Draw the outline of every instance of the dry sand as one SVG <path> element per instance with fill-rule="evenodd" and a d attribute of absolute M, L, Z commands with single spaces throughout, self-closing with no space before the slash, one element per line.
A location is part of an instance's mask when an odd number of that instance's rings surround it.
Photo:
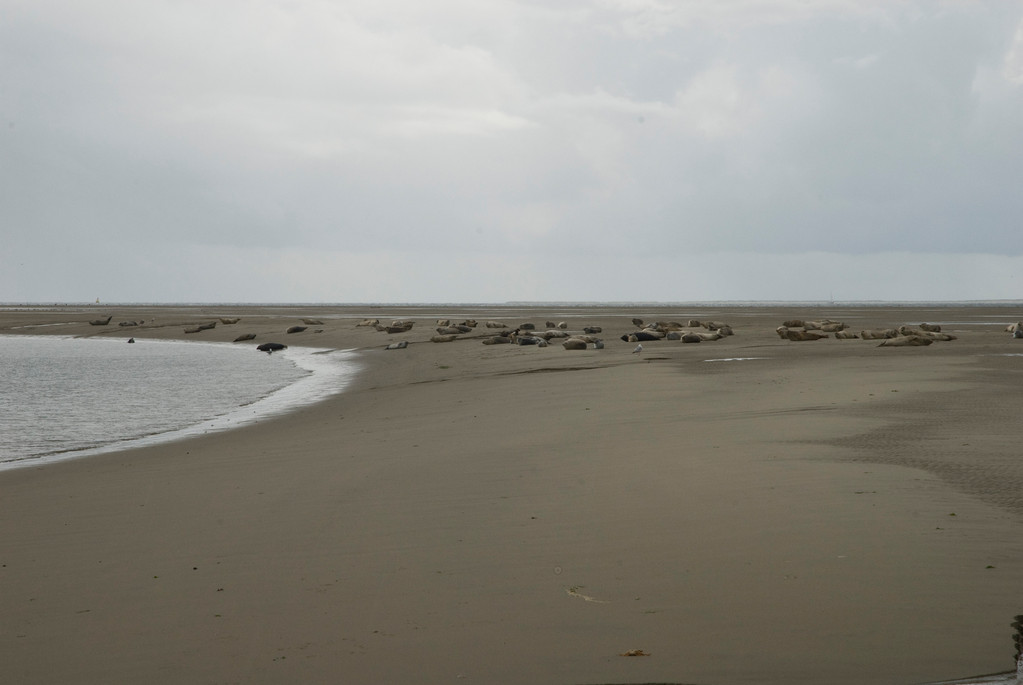
<path fill-rule="evenodd" d="M 7 308 L 0 313 L 0 332 L 228 341 L 245 332 L 294 345 L 361 350 L 362 370 L 346 392 L 313 406 L 233 431 L 55 464 L 0 472 L 0 657 L 4 682 L 19 683 L 766 683 L 920 683 L 1012 668 L 1011 620 L 1023 611 L 1023 460 L 1020 456 L 1023 344 L 1001 330 L 1023 315 L 1013 308 L 872 308 L 354 307 L 61 307 Z M 482 328 L 454 343 L 429 343 L 436 318 L 603 326 L 604 350 L 481 345 Z M 920 348 L 880 348 L 871 340 L 789 342 L 772 330 L 786 318 L 843 319 L 855 329 L 930 321 L 959 337 Z M 632 317 L 654 320 L 716 319 L 733 325 L 735 336 L 710 343 L 650 342 L 639 355 L 617 337 L 632 330 Z M 410 333 L 394 336 L 354 324 L 365 317 L 416 320 Z M 235 315 L 241 322 L 186 336 L 184 327 Z M 282 333 L 304 316 L 324 321 L 301 334 Z M 115 317 L 107 328 L 87 325 L 101 314 Z M 118 328 L 125 319 L 146 319 L 142 328 Z M 411 342 L 405 350 L 382 350 L 398 339 Z"/>

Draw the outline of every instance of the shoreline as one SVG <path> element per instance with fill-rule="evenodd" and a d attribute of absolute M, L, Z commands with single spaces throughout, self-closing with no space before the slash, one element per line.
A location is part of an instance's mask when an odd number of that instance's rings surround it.
<path fill-rule="evenodd" d="M 362 350 L 364 367 L 345 392 L 288 414 L 219 434 L 0 474 L 5 628 L 4 660 L 19 681 L 273 682 L 316 681 L 571 683 L 598 682 L 919 683 L 1007 670 L 1023 564 L 1021 474 L 1012 422 L 1023 393 L 1013 381 L 1022 349 L 993 326 L 1016 318 L 1000 307 L 841 310 L 854 326 L 916 323 L 941 312 L 959 339 L 918 349 L 879 349 L 869 341 L 782 342 L 773 330 L 785 317 L 826 315 L 827 311 L 711 307 L 697 311 L 603 307 L 530 311 L 537 324 L 558 312 L 574 323 L 603 325 L 608 349 L 579 351 L 481 345 L 479 339 L 430 344 L 430 323 L 409 307 L 381 308 L 379 318 L 417 318 L 406 350 L 382 351 L 399 337 L 355 327 L 355 309 L 310 306 L 294 310 L 271 305 L 236 312 L 230 307 L 148 308 L 153 325 L 131 331 L 133 336 L 184 337 L 183 326 L 214 316 L 243 316 L 239 327 L 292 344 L 282 324 L 305 317 L 321 318 L 324 332 L 303 338 Z M 718 318 L 735 327 L 735 337 L 698 345 L 653 341 L 639 355 L 617 337 L 633 318 Z M 0 333 L 25 322 L 54 322 L 71 312 L 0 312 Z M 495 311 L 451 307 L 450 317 L 489 319 Z M 238 329 L 218 326 L 205 337 L 226 339 Z M 87 336 L 97 334 L 81 321 L 69 325 Z M 619 657 L 638 648 L 650 657 Z M 57 644 L 65 658 L 47 659 Z"/>
<path fill-rule="evenodd" d="M 206 434 L 230 430 L 258 421 L 289 413 L 343 391 L 353 377 L 360 370 L 355 351 L 294 346 L 281 353 L 306 374 L 251 401 L 176 428 L 143 434 L 133 438 L 123 438 L 107 443 L 90 447 L 72 448 L 0 461 L 0 471 L 30 467 L 92 457 L 102 454 L 151 446 Z M 172 338 L 145 341 L 154 344 L 189 344 L 227 346 L 229 343 Z M 55 332 L 50 334 L 24 334 L 18 337 L 82 339 L 82 336 L 70 336 Z M 336 354 L 348 357 L 333 363 L 316 363 L 319 355 Z"/>

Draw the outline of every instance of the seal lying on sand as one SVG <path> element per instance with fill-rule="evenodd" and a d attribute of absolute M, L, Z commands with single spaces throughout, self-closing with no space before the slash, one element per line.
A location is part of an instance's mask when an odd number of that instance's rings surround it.
<path fill-rule="evenodd" d="M 926 346 L 932 343 L 932 339 L 913 335 L 900 335 L 895 337 L 884 339 L 878 346 L 900 347 L 905 346 Z"/>
<path fill-rule="evenodd" d="M 621 336 L 621 340 L 628 342 L 635 342 L 660 340 L 664 338 L 666 334 L 655 331 L 649 330 L 641 330 L 634 333 Z"/>
<path fill-rule="evenodd" d="M 472 332 L 472 328 L 466 325 L 456 324 L 456 325 L 437 327 L 436 330 L 440 335 L 455 335 Z"/>
<path fill-rule="evenodd" d="M 808 330 L 801 328 L 789 328 L 784 326 L 780 326 L 775 330 L 781 338 L 793 341 L 809 341 L 829 338 L 828 334 L 819 330 Z"/>
<path fill-rule="evenodd" d="M 281 343 L 273 342 L 269 342 L 258 345 L 256 348 L 259 351 L 263 351 L 271 354 L 275 351 L 279 351 L 285 349 L 287 349 L 287 345 Z"/>
<path fill-rule="evenodd" d="M 112 318 L 112 316 L 109 316 L 105 319 L 97 319 L 89 321 L 90 325 L 97 326 L 101 326 L 108 325 Z"/>
<path fill-rule="evenodd" d="M 238 342 L 251 340 L 256 338 L 256 334 L 252 333 L 248 333 L 239 336 L 235 338 L 233 342 Z"/>
<path fill-rule="evenodd" d="M 286 331 L 287 334 L 299 333 L 304 331 L 308 328 L 305 326 L 290 326 Z"/>
<path fill-rule="evenodd" d="M 384 331 L 390 334 L 395 334 L 407 332 L 412 329 L 414 321 L 394 321 L 391 325 L 384 327 Z"/>
<path fill-rule="evenodd" d="M 898 331 L 893 328 L 888 329 L 870 329 L 862 330 L 860 333 L 861 338 L 865 340 L 894 338 L 898 335 Z"/>

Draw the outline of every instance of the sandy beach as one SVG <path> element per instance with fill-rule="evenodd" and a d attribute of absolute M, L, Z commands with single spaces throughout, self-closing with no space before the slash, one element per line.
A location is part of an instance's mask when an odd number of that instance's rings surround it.
<path fill-rule="evenodd" d="M 117 306 L 6 307 L 0 311 L 0 333 L 230 341 L 243 333 L 289 345 L 359 351 L 360 371 L 344 392 L 320 403 L 231 431 L 164 444 L 0 473 L 0 658 L 5 683 L 481 683 L 904 684 L 931 682 L 1013 669 L 1010 622 L 1023 611 L 1023 460 L 1020 456 L 1023 346 L 1003 329 L 1023 315 L 1014 307 L 793 307 Z M 957 339 L 919 347 L 887 348 L 872 340 L 783 341 L 774 328 L 792 318 L 842 320 L 853 330 L 934 322 Z M 601 327 L 606 348 L 568 351 L 555 338 L 548 347 L 482 344 L 486 321 Z M 735 335 L 694 345 L 677 341 L 623 342 L 635 318 L 651 321 L 715 320 L 731 325 Z M 431 343 L 438 318 L 481 323 L 452 342 Z M 415 321 L 410 331 L 393 335 L 357 323 L 367 318 Z M 241 320 L 194 333 L 184 330 L 223 317 Z M 284 333 L 305 318 L 320 320 L 298 333 Z M 87 323 L 110 315 L 107 327 Z"/>

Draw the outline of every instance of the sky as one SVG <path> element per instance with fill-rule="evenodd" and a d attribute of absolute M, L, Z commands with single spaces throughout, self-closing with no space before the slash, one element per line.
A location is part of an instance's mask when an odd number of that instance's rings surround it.
<path fill-rule="evenodd" d="M 0 302 L 590 302 L 945 300 L 1023 300 L 1023 2 L 975 0 L 180 0 L 0 0 Z"/>

